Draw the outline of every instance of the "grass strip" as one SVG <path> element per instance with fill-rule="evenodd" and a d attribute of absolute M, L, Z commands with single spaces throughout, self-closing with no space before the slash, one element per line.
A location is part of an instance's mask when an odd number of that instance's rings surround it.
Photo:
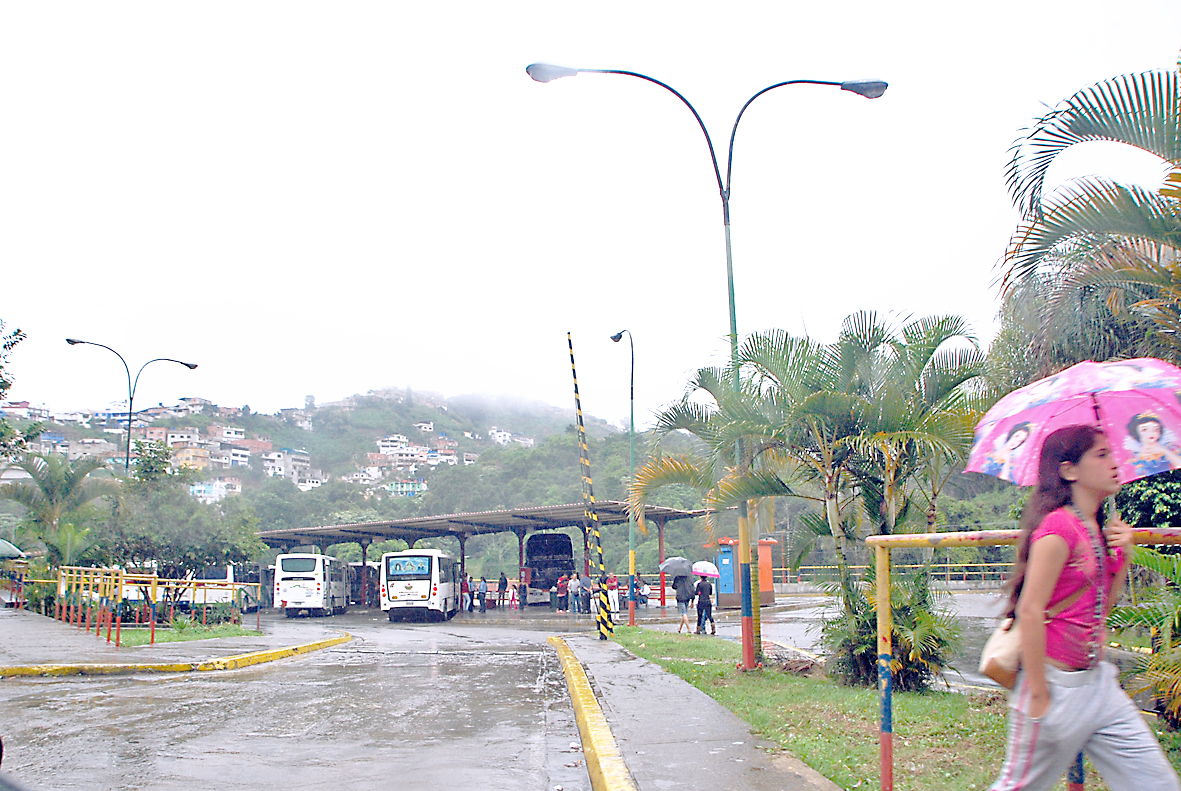
<path fill-rule="evenodd" d="M 799 676 L 770 669 L 744 673 L 735 668 L 741 658 L 740 646 L 735 641 L 616 626 L 615 640 L 637 655 L 654 662 L 703 691 L 750 724 L 752 730 L 786 749 L 844 789 L 877 789 L 880 785 L 878 744 L 879 706 L 877 690 L 843 687 L 824 678 Z M 901 791 L 980 791 L 989 787 L 999 771 L 1005 752 L 1007 702 L 1001 693 L 928 692 L 894 694 L 894 787 Z M 1174 767 L 1181 767 L 1181 733 L 1157 731 Z M 1097 774 L 1088 766 L 1087 789 L 1106 789 Z"/>
<path fill-rule="evenodd" d="M 238 625 L 228 623 L 210 626 L 191 625 L 180 631 L 170 628 L 157 627 L 155 634 L 155 643 L 179 642 L 211 639 L 224 637 L 259 636 L 261 632 L 244 628 Z M 149 644 L 151 637 L 148 628 L 122 629 L 120 641 L 121 645 L 127 647 L 135 647 Z"/>

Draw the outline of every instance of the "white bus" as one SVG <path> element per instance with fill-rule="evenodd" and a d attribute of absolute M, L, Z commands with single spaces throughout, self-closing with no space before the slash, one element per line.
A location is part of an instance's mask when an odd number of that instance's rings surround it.
<path fill-rule="evenodd" d="M 276 557 L 274 576 L 274 607 L 284 608 L 287 618 L 295 617 L 305 609 L 309 615 L 330 615 L 347 612 L 349 600 L 349 579 L 348 564 L 330 556 L 315 554 L 281 554 Z"/>
<path fill-rule="evenodd" d="M 398 620 L 410 613 L 419 614 L 440 619 L 450 619 L 459 609 L 461 603 L 459 571 L 459 563 L 452 557 L 434 548 L 382 554 L 380 574 L 380 608 L 387 612 L 390 621 Z"/>

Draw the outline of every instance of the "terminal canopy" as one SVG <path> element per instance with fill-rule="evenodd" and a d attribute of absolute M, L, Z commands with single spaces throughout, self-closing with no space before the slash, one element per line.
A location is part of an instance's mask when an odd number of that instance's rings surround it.
<path fill-rule="evenodd" d="M 351 542 L 364 544 L 387 539 L 403 539 L 411 546 L 419 539 L 442 537 L 451 537 L 464 540 L 472 535 L 512 532 L 522 536 L 531 531 L 583 526 L 585 507 L 583 503 L 533 507 L 503 510 L 418 517 L 405 519 L 262 531 L 257 534 L 267 545 L 286 548 L 305 545 L 325 546 Z M 645 508 L 645 519 L 661 526 L 668 521 L 706 515 L 706 510 L 689 511 L 648 504 Z M 601 501 L 594 506 L 601 526 L 628 522 L 627 504 L 619 501 Z"/>

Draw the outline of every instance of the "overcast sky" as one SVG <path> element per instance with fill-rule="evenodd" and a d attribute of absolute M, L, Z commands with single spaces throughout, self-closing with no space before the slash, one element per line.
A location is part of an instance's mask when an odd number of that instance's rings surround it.
<path fill-rule="evenodd" d="M 1017 219 L 1002 182 L 1008 147 L 1033 118 L 1081 87 L 1117 74 L 1175 67 L 1181 40 L 1181 4 L 1176 2 L 808 3 L 295 3 L 6 3 L 0 14 L 0 319 L 30 336 L 12 355 L 13 397 L 65 408 L 101 407 L 126 397 L 123 369 L 108 351 L 63 342 L 73 336 L 113 346 L 134 366 L 159 355 L 197 362 L 196 372 L 161 362 L 146 369 L 136 396 L 142 406 L 190 395 L 265 412 L 394 385 L 456 394 L 484 392 L 573 405 L 565 332 L 573 331 L 585 412 L 617 422 L 627 419 L 628 352 L 607 337 L 625 327 L 635 332 L 637 424 L 680 395 L 693 369 L 725 361 L 728 326 L 721 208 L 705 141 L 687 109 L 665 90 L 632 77 L 585 74 L 547 84 L 531 82 L 523 68 L 534 61 L 644 72 L 677 88 L 699 109 L 722 159 L 734 117 L 749 95 L 780 80 L 879 77 L 891 83 L 885 97 L 872 101 L 832 88 L 792 85 L 762 96 L 743 117 L 734 156 L 732 227 L 739 332 L 778 327 L 832 341 L 844 316 L 862 308 L 897 315 L 962 314 L 985 341 L 994 333 L 995 267 Z M 1054 167 L 1052 181 L 1093 172 L 1156 186 L 1163 172 L 1160 162 L 1088 143 Z"/>

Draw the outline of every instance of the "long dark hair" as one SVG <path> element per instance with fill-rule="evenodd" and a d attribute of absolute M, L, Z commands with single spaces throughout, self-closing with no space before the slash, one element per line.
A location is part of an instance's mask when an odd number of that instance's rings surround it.
<path fill-rule="evenodd" d="M 1060 476 L 1060 467 L 1063 462 L 1078 463 L 1084 454 L 1095 445 L 1096 438 L 1104 434 L 1100 428 L 1088 425 L 1073 425 L 1054 431 L 1044 441 L 1039 462 L 1037 487 L 1030 496 L 1022 512 L 1019 524 L 1018 549 L 1010 581 L 1007 586 L 1009 597 L 1009 616 L 1013 617 L 1022 588 L 1030 551 L 1032 533 L 1048 514 L 1072 502 L 1071 484 Z M 1106 518 L 1101 508 L 1096 516 L 1101 528 Z"/>

